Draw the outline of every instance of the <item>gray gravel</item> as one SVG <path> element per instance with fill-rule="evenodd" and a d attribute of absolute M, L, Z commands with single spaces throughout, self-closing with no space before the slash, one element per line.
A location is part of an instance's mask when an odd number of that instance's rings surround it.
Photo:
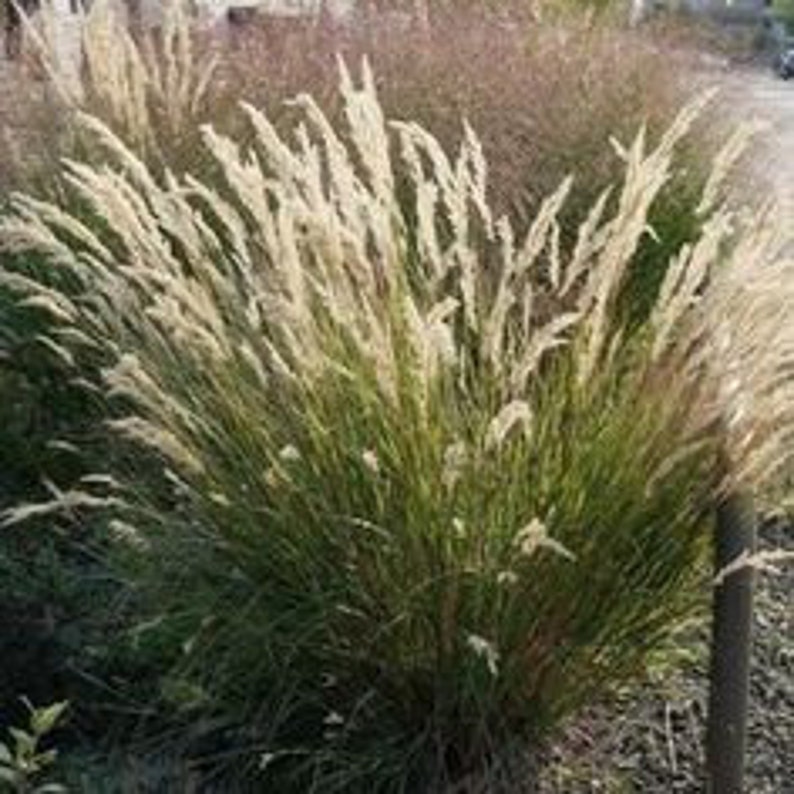
<path fill-rule="evenodd" d="M 684 670 L 670 677 L 661 673 L 632 694 L 626 694 L 607 706 L 592 710 L 571 725 L 550 752 L 540 789 L 543 794 L 589 794 L 593 792 L 703 792 L 704 742 L 707 695 L 708 626 L 703 626 L 680 651 L 692 657 Z M 777 575 L 764 574 L 758 578 L 751 683 L 746 790 L 747 794 L 794 794 L 794 566 L 790 566 Z M 794 531 L 790 526 L 776 525 L 764 529 L 763 547 L 794 549 Z"/>

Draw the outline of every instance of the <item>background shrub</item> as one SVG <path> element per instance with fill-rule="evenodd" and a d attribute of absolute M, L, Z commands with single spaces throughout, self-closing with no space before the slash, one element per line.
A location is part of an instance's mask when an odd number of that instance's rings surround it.
<path fill-rule="evenodd" d="M 772 4 L 772 10 L 775 18 L 781 21 L 785 26 L 787 31 L 790 33 L 794 27 L 794 5 L 788 0 L 776 0 Z"/>
<path fill-rule="evenodd" d="M 209 113 L 226 130 L 234 114 L 225 103 L 223 86 L 232 87 L 228 99 L 244 97 L 289 125 L 291 116 L 283 101 L 308 89 L 333 120 L 341 114 L 335 89 L 336 61 L 339 52 L 352 64 L 366 55 L 372 62 L 385 112 L 391 118 L 413 118 L 437 137 L 448 154 L 454 153 L 464 117 L 478 132 L 489 167 L 489 197 L 497 214 L 508 212 L 516 228 L 524 230 L 546 197 L 570 174 L 577 185 L 559 218 L 564 238 L 569 241 L 600 193 L 620 179 L 625 166 L 612 143 L 630 141 L 643 124 L 652 138 L 668 127 L 678 110 L 709 84 L 699 65 L 696 47 L 677 28 L 658 26 L 650 35 L 627 30 L 609 18 L 596 20 L 566 13 L 543 23 L 515 23 L 497 17 L 458 10 L 430 28 L 429 36 L 410 27 L 375 21 L 357 29 L 297 28 L 271 36 L 267 28 L 245 31 L 235 39 L 235 49 L 220 58 L 216 86 Z M 706 120 L 684 144 L 674 174 L 652 209 L 650 221 L 658 236 L 644 239 L 636 255 L 643 264 L 635 270 L 647 283 L 636 283 L 636 313 L 649 303 L 672 253 L 699 231 L 695 210 L 716 145 L 715 131 L 732 124 L 724 110 L 710 109 Z"/>

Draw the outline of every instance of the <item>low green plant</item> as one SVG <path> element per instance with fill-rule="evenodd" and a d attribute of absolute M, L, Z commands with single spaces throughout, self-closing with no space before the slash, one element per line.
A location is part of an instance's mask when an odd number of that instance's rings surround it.
<path fill-rule="evenodd" d="M 96 651 L 100 624 L 113 624 L 110 614 L 114 588 L 110 574 L 101 571 L 102 543 L 92 523 L 66 514 L 54 520 L 49 516 L 36 526 L 9 528 L 0 532 L 0 623 L 8 629 L 0 634 L 0 711 L 14 708 L 18 692 L 26 692 L 34 702 L 48 702 L 67 696 L 76 703 L 77 671 L 94 666 L 95 658 L 87 658 L 86 650 Z M 85 456 L 85 441 L 100 429 L 103 408 L 81 387 L 74 384 L 74 359 L 63 359 L 63 350 L 48 335 L 52 328 L 46 317 L 15 305 L 5 282 L 5 267 L 0 265 L 0 416 L 0 510 L 7 509 L 21 500 L 40 499 L 72 485 L 93 469 Z M 36 261 L 18 262 L 18 274 L 36 271 Z"/>
<path fill-rule="evenodd" d="M 0 226 L 0 240 L 9 257 L 41 255 L 42 273 L 10 282 L 28 310 L 47 314 L 67 351 L 102 350 L 110 429 L 140 453 L 109 459 L 110 472 L 40 503 L 21 504 L 3 514 L 7 526 L 59 511 L 103 508 L 116 514 L 110 529 L 130 580 L 150 602 L 135 639 L 174 665 L 161 693 L 186 715 L 213 714 L 224 728 L 216 758 L 229 758 L 236 771 L 280 791 L 443 791 L 485 773 L 516 781 L 507 759 L 520 742 L 545 736 L 564 716 L 635 675 L 671 630 L 700 607 L 708 584 L 709 512 L 725 488 L 768 480 L 787 457 L 791 324 L 782 319 L 793 265 L 781 254 L 789 240 L 772 213 L 734 212 L 720 200 L 719 185 L 743 138 L 731 139 L 700 199 L 698 236 L 676 253 L 641 317 L 629 323 L 622 308 L 652 207 L 671 175 L 676 149 L 700 109 L 691 105 L 652 146 L 643 132 L 623 152 L 627 175 L 614 196 L 597 199 L 570 245 L 562 238 L 559 214 L 574 188 L 568 179 L 543 203 L 523 234 L 489 208 L 483 148 L 468 126 L 457 157 L 451 160 L 435 138 L 413 122 L 386 123 L 367 68 L 360 88 L 343 69 L 345 134 L 341 137 L 309 96 L 297 98 L 304 122 L 287 141 L 259 110 L 245 108 L 253 132 L 250 148 L 205 127 L 202 135 L 223 182 L 155 175 L 104 124 L 83 119 L 106 165 L 68 164 L 71 198 L 63 206 L 19 196 Z M 68 291 L 46 281 L 54 272 L 70 275 Z M 224 749 L 229 721 L 237 722 L 236 747 Z M 732 460 L 727 479 L 715 465 L 719 455 Z M 153 457 L 164 467 L 156 482 L 146 461 Z"/>
<path fill-rule="evenodd" d="M 56 728 L 68 706 L 66 702 L 56 703 L 46 707 L 36 708 L 24 697 L 23 702 L 30 716 L 28 729 L 9 727 L 10 742 L 0 742 L 0 787 L 17 794 L 62 794 L 66 792 L 65 786 L 55 783 L 41 782 L 43 777 L 47 775 L 57 760 L 57 749 L 42 750 L 41 742 Z"/>
<path fill-rule="evenodd" d="M 27 43 L 43 67 L 38 81 L 28 73 L 29 61 L 21 65 L 0 100 L 0 204 L 4 209 L 14 191 L 22 189 L 38 196 L 63 196 L 61 157 L 91 158 L 93 141 L 83 138 L 76 120 L 83 111 L 99 115 L 156 170 L 167 160 L 170 168 L 201 140 L 196 118 L 212 71 L 211 59 L 199 55 L 184 3 L 174 0 L 164 14 L 165 25 L 160 35 L 133 37 L 106 1 L 91 4 L 79 36 L 84 58 L 83 69 L 59 60 L 51 3 L 28 25 Z M 106 567 L 106 523 L 77 509 L 56 517 L 47 516 L 31 526 L 4 528 L 0 535 L 0 623 L 9 630 L 0 633 L 0 711 L 15 711 L 18 692 L 27 692 L 36 703 L 67 697 L 74 703 L 83 736 L 103 740 L 121 724 L 130 728 L 155 690 L 152 653 L 125 642 L 123 631 L 136 600 L 117 575 Z M 46 314 L 16 306 L 5 259 L 0 269 L 0 511 L 23 500 L 38 500 L 69 490 L 92 470 L 92 462 L 115 454 L 104 437 L 105 403 L 78 384 L 103 364 L 95 351 L 74 361 L 57 336 Z M 33 257 L 15 260 L 16 277 L 43 277 L 41 263 Z M 118 681 L 140 682 L 120 691 Z M 55 277 L 53 284 L 68 291 L 69 285 Z"/>
<path fill-rule="evenodd" d="M 783 23 L 789 35 L 794 29 L 794 4 L 789 0 L 774 0 L 771 6 L 774 17 Z"/>

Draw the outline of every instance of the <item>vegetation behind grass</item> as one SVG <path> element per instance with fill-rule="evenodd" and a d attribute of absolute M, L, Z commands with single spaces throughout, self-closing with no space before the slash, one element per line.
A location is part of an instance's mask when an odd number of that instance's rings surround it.
<path fill-rule="evenodd" d="M 772 4 L 772 11 L 775 18 L 779 20 L 784 24 L 786 30 L 790 35 L 794 27 L 794 4 L 788 0 L 776 0 Z"/>
<path fill-rule="evenodd" d="M 643 125 L 652 138 L 661 134 L 684 104 L 710 85 L 700 74 L 696 49 L 680 30 L 658 26 L 650 33 L 630 31 L 611 17 L 590 17 L 564 12 L 541 23 L 519 24 L 498 17 L 462 11 L 439 18 L 428 33 L 376 21 L 359 29 L 338 31 L 322 28 L 296 29 L 277 38 L 255 27 L 237 37 L 235 49 L 219 59 L 213 115 L 227 130 L 234 113 L 218 111 L 225 103 L 224 85 L 232 88 L 227 97 L 246 97 L 288 127 L 292 115 L 284 105 L 284 100 L 308 89 L 333 120 L 341 117 L 334 83 L 339 52 L 352 64 L 367 56 L 373 64 L 384 109 L 389 118 L 412 118 L 434 134 L 448 155 L 454 154 L 464 118 L 479 132 L 489 169 L 489 198 L 496 213 L 508 213 L 517 229 L 524 230 L 547 196 L 570 174 L 576 184 L 559 217 L 563 239 L 570 243 L 587 212 L 603 191 L 621 179 L 624 167 L 617 144 L 625 145 Z M 636 314 L 648 305 L 672 254 L 698 233 L 698 220 L 694 211 L 713 155 L 720 144 L 719 129 L 734 122 L 713 106 L 683 145 L 672 176 L 652 208 L 650 222 L 657 234 L 642 241 L 637 253 Z"/>

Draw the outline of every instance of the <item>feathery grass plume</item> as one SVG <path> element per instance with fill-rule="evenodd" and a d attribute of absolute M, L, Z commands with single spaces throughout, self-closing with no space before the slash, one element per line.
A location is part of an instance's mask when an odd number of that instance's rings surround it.
<path fill-rule="evenodd" d="M 207 127 L 202 136 L 225 181 L 210 185 L 194 177 L 156 176 L 98 121 L 90 122 L 108 155 L 105 166 L 67 163 L 68 183 L 82 214 L 16 197 L 0 228 L 6 250 L 34 252 L 71 281 L 63 300 L 42 270 L 7 280 L 30 307 L 52 315 L 61 345 L 92 343 L 113 362 L 103 371 L 108 400 L 123 416 L 112 427 L 155 450 L 175 491 L 164 504 L 142 484 L 130 489 L 124 521 L 136 528 L 137 572 L 152 595 L 152 622 L 176 649 L 180 674 L 265 741 L 267 783 L 285 791 L 439 790 L 495 763 L 511 738 L 541 735 L 566 715 L 637 672 L 651 649 L 702 603 L 708 558 L 710 510 L 724 485 L 714 464 L 725 447 L 741 482 L 761 488 L 782 464 L 792 429 L 790 399 L 794 325 L 784 317 L 794 264 L 783 255 L 787 236 L 774 213 L 735 212 L 708 196 L 701 235 L 669 265 L 653 311 L 641 325 L 624 326 L 619 306 L 655 198 L 669 177 L 676 148 L 700 105 L 688 107 L 658 144 L 642 132 L 627 150 L 627 175 L 614 203 L 599 199 L 570 248 L 560 241 L 554 224 L 576 182 L 565 181 L 522 235 L 485 202 L 485 164 L 475 134 L 466 128 L 457 158 L 449 158 L 433 137 L 412 122 L 387 124 L 366 66 L 362 86 L 342 69 L 348 134 L 335 129 L 308 96 L 297 100 L 305 115 L 292 138 L 282 137 L 261 110 L 246 107 L 253 137 L 247 148 Z M 405 163 L 406 186 L 394 180 L 398 157 Z"/>
<path fill-rule="evenodd" d="M 56 46 L 54 9 L 50 0 L 43 3 L 40 26 L 25 22 L 33 46 L 58 96 L 67 109 L 90 112 L 100 118 L 135 150 L 147 157 L 154 155 L 162 156 L 162 147 L 167 145 L 170 138 L 178 138 L 193 130 L 215 68 L 214 56 L 201 57 L 197 55 L 186 0 L 168 0 L 163 4 L 161 28 L 156 37 L 152 31 L 140 31 L 134 36 L 118 4 L 108 0 L 95 0 L 86 11 L 79 9 L 79 48 L 68 58 L 63 57 Z"/>
<path fill-rule="evenodd" d="M 579 14 L 535 24 L 508 22 L 500 14 L 478 13 L 468 4 L 454 3 L 454 10 L 427 35 L 377 12 L 366 17 L 366 23 L 329 31 L 321 26 L 290 30 L 283 39 L 257 24 L 241 32 L 234 48 L 222 52 L 218 79 L 278 117 L 282 98 L 309 89 L 328 114 L 342 116 L 334 89 L 334 59 L 342 51 L 350 63 L 369 54 L 379 78 L 381 99 L 388 117 L 416 120 L 435 135 L 447 153 L 455 148 L 462 114 L 470 121 L 480 136 L 493 178 L 489 180 L 489 197 L 498 214 L 507 210 L 521 228 L 536 214 L 540 201 L 553 191 L 566 173 L 576 170 L 578 186 L 559 219 L 564 240 L 569 236 L 602 189 L 621 176 L 620 164 L 605 144 L 611 134 L 628 140 L 643 120 L 655 136 L 666 128 L 679 108 L 704 84 L 698 50 L 658 29 L 628 31 L 621 22 L 596 21 Z M 722 129 L 724 124 L 701 124 L 686 146 L 673 180 L 654 210 L 654 222 L 665 229 L 664 245 L 647 240 L 642 254 L 659 263 L 686 236 L 692 219 L 689 209 L 702 177 L 698 159 L 712 147 L 705 128 Z"/>

